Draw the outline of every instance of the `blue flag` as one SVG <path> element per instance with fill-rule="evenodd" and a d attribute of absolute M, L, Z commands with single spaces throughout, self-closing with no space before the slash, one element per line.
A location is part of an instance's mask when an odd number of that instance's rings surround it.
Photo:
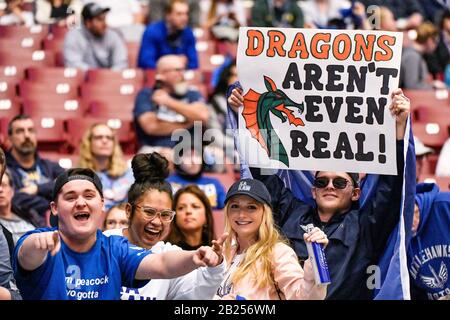
<path fill-rule="evenodd" d="M 387 243 L 386 248 L 380 259 L 378 264 L 380 273 L 380 285 L 376 288 L 374 299 L 385 300 L 410 300 L 410 293 L 409 278 L 407 264 L 407 248 L 412 235 L 411 230 L 414 211 L 414 201 L 416 180 L 415 153 L 412 129 L 409 120 L 405 136 L 404 160 L 405 158 L 404 178 L 401 209 L 399 213 L 400 217 L 399 222 L 391 234 Z M 311 189 L 314 178 L 313 172 L 292 170 L 279 169 L 276 173 L 284 182 L 287 187 L 291 190 L 296 197 L 310 205 L 315 206 L 315 203 L 311 193 Z M 238 119 L 236 114 L 228 107 L 228 127 L 234 131 L 235 145 L 238 151 L 241 165 L 241 178 L 252 178 L 247 161 L 240 152 L 238 134 Z M 361 184 L 360 208 L 364 207 L 375 191 L 378 181 L 378 176 L 370 174 L 365 177 Z M 234 83 L 228 88 L 227 97 L 229 96 L 234 88 L 242 88 L 239 83 Z"/>

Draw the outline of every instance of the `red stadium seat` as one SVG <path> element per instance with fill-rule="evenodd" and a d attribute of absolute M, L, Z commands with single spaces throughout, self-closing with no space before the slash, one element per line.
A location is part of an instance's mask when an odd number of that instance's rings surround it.
<path fill-rule="evenodd" d="M 124 121 L 133 121 L 133 109 L 134 105 L 132 103 L 126 104 L 117 104 L 101 102 L 96 101 L 96 102 L 91 103 L 88 112 L 88 116 L 99 119 L 118 119 Z"/>
<path fill-rule="evenodd" d="M 85 115 L 87 107 L 80 101 L 76 99 L 69 100 L 62 98 L 57 98 L 53 97 L 48 99 L 42 100 L 25 100 L 23 103 L 23 112 L 31 117 L 48 117 L 50 116 L 59 119 L 68 120 L 66 119 L 78 118 L 82 119 Z"/>
<path fill-rule="evenodd" d="M 67 169 L 78 166 L 77 165 L 79 156 L 77 155 L 62 153 L 57 152 L 39 151 L 39 153 L 40 157 L 53 161 L 57 163 L 62 167 L 65 169 Z"/>
<path fill-rule="evenodd" d="M 424 174 L 419 177 L 419 182 L 423 182 L 436 183 L 439 187 L 440 191 L 445 192 L 449 192 L 450 190 L 450 177 L 440 177 L 432 175 L 431 175 Z"/>
<path fill-rule="evenodd" d="M 136 86 L 128 84 L 112 85 L 108 86 L 96 84 L 84 83 L 81 86 L 81 96 L 84 101 L 90 104 L 92 102 L 97 101 L 112 102 L 119 103 L 119 101 L 123 103 L 126 101 L 135 103 L 134 102 L 135 97 L 139 89 Z"/>
<path fill-rule="evenodd" d="M 31 51 L 40 50 L 41 50 L 41 42 L 32 37 L 25 37 L 27 38 L 18 39 L 0 38 L 0 50 L 4 51 L 13 50 L 19 49 L 20 51 L 22 49 Z"/>
<path fill-rule="evenodd" d="M 199 69 L 202 71 L 212 71 L 216 69 L 221 66 L 224 62 L 226 58 L 222 55 L 218 54 L 211 55 L 207 53 L 203 52 L 198 52 L 199 62 Z"/>
<path fill-rule="evenodd" d="M 22 108 L 20 103 L 15 99 L 1 99 L 0 97 L 0 118 L 13 118 L 13 117 L 22 113 Z"/>
<path fill-rule="evenodd" d="M 64 120 L 58 119 L 50 116 L 48 117 L 32 117 L 35 126 L 37 139 L 38 143 L 38 147 L 40 150 L 55 151 L 63 151 L 68 145 L 67 136 L 65 132 L 64 124 Z"/>
<path fill-rule="evenodd" d="M 56 39 L 61 39 L 63 40 L 65 38 L 66 34 L 69 30 L 67 27 L 68 26 L 64 26 L 52 25 L 50 31 L 47 38 Z"/>
<path fill-rule="evenodd" d="M 104 86 L 108 86 L 111 84 L 115 86 L 119 86 L 123 84 L 130 84 L 134 85 L 138 88 L 142 87 L 144 83 L 144 72 L 140 69 L 126 69 L 121 71 L 117 71 L 108 69 L 91 69 L 87 71 L 87 82 L 93 84 L 103 84 Z"/>
<path fill-rule="evenodd" d="M 436 107 L 445 108 L 450 106 L 450 101 L 448 95 L 444 91 L 426 90 L 408 90 L 404 89 L 404 94 L 410 99 L 412 112 L 415 112 L 418 108 L 423 106 L 428 107 Z"/>
<path fill-rule="evenodd" d="M 0 99 L 12 99 L 16 97 L 16 85 L 14 82 L 12 83 L 2 80 L 0 80 Z"/>
<path fill-rule="evenodd" d="M 449 136 L 449 132 L 447 127 L 441 126 L 436 123 L 425 123 L 417 122 L 413 123 L 412 127 L 414 135 L 424 144 L 427 146 L 437 149 L 437 151 L 442 148 L 443 145 Z"/>
<path fill-rule="evenodd" d="M 3 24 L 0 28 L 0 38 L 5 38 L 18 40 L 31 37 L 35 39 L 39 44 L 47 35 L 49 30 L 49 26 L 45 25 L 37 25 L 30 27 L 10 25 L 3 26 Z"/>
<path fill-rule="evenodd" d="M 64 98 L 69 100 L 78 98 L 78 87 L 67 83 L 55 83 L 49 84 L 37 82 L 37 83 L 29 81 L 22 81 L 19 85 L 19 89 L 20 97 L 27 100 L 37 100 L 42 99 L 44 101 L 50 97 L 55 97 Z"/>
<path fill-rule="evenodd" d="M 415 111 L 418 121 L 426 123 L 437 123 L 441 125 L 450 127 L 450 108 L 446 107 L 428 106 L 430 107 L 423 106 L 419 106 Z"/>
<path fill-rule="evenodd" d="M 0 65 L 9 66 L 17 66 L 25 68 L 35 66 L 42 66 L 51 67 L 55 65 L 55 54 L 50 51 L 44 51 L 40 50 L 36 51 L 30 51 L 26 49 L 19 49 L 11 51 L 0 50 Z"/>
<path fill-rule="evenodd" d="M 223 234 L 224 230 L 225 223 L 224 218 L 225 218 L 224 215 L 223 210 L 213 210 L 214 226 L 214 231 L 217 237 L 221 236 Z"/>
<path fill-rule="evenodd" d="M 85 75 L 83 70 L 72 68 L 61 68 L 31 67 L 26 70 L 26 75 L 28 80 L 35 82 L 48 83 L 50 84 L 67 83 L 73 86 L 79 86 L 84 80 Z"/>
<path fill-rule="evenodd" d="M 24 77 L 24 72 L 25 68 L 18 66 L 13 66 L 0 66 L 0 82 L 7 82 L 7 83 L 15 85 L 19 83 Z"/>
<path fill-rule="evenodd" d="M 145 87 L 153 87 L 155 83 L 155 77 L 156 71 L 151 69 L 147 69 L 146 71 L 145 69 L 145 74 L 146 78 L 145 81 Z"/>
<path fill-rule="evenodd" d="M 126 44 L 128 55 L 128 63 L 130 68 L 135 68 L 137 67 L 137 63 L 140 47 L 140 43 L 138 42 L 126 42 Z"/>
<path fill-rule="evenodd" d="M 64 67 L 64 58 L 63 49 L 64 39 L 58 38 L 52 38 L 48 37 L 43 40 L 43 49 L 49 51 L 53 52 L 55 56 L 55 66 L 60 67 Z"/>

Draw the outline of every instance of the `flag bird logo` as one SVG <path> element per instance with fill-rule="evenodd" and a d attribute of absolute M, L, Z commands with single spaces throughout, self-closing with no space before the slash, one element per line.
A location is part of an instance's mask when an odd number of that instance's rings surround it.
<path fill-rule="evenodd" d="M 297 104 L 293 101 L 281 90 L 277 88 L 275 82 L 267 76 L 264 76 L 264 82 L 268 92 L 258 93 L 251 89 L 244 95 L 244 106 L 242 114 L 244 118 L 247 128 L 251 133 L 252 137 L 256 139 L 262 147 L 267 153 L 270 159 L 278 160 L 289 167 L 289 159 L 286 151 L 281 141 L 274 131 L 270 118 L 270 113 L 278 117 L 284 123 L 288 120 L 290 125 L 301 126 L 305 125 L 301 118 L 296 117 L 290 108 L 298 109 L 300 115 L 304 110 L 304 103 Z"/>
<path fill-rule="evenodd" d="M 433 269 L 431 265 L 429 265 L 429 268 L 432 275 L 431 277 L 425 276 L 421 276 L 422 281 L 429 287 L 433 289 L 437 289 L 438 288 L 443 289 L 448 279 L 448 271 L 447 267 L 444 262 L 441 262 L 440 268 L 438 273 Z"/>

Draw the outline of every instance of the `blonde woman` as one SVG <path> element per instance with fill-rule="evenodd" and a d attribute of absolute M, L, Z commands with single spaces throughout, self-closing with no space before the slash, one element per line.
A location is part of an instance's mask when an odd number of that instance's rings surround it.
<path fill-rule="evenodd" d="M 108 210 L 118 203 L 126 201 L 127 197 L 127 192 L 134 180 L 131 168 L 128 167 L 123 155 L 120 145 L 113 130 L 104 123 L 95 123 L 85 133 L 81 141 L 79 166 L 82 168 L 88 168 L 94 170 L 100 178 L 104 189 L 103 193 L 105 200 L 105 210 Z"/>
<path fill-rule="evenodd" d="M 274 225 L 270 203 L 270 194 L 262 182 L 252 179 L 244 179 L 235 183 L 228 192 L 226 199 L 225 214 L 225 231 L 232 235 L 224 242 L 224 254 L 228 267 L 224 280 L 218 290 L 215 299 L 259 299 L 263 300 L 284 299 L 324 299 L 326 295 L 326 286 L 316 285 L 314 281 L 314 273 L 309 259 L 305 260 L 304 269 L 300 266 L 295 252 L 282 238 Z M 303 236 L 306 242 L 316 242 L 327 246 L 328 240 L 325 234 L 317 227 L 312 232 Z"/>

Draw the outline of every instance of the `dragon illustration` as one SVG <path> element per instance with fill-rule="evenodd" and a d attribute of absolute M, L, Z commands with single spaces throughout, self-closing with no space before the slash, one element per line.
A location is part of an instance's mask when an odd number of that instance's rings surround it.
<path fill-rule="evenodd" d="M 264 82 L 268 92 L 258 93 L 251 89 L 244 95 L 244 106 L 242 114 L 244 118 L 247 128 L 251 133 L 252 137 L 255 138 L 268 154 L 269 158 L 280 161 L 289 167 L 289 159 L 286 151 L 281 141 L 273 129 L 270 117 L 270 112 L 279 118 L 283 123 L 289 120 L 289 125 L 304 126 L 302 119 L 295 117 L 294 112 L 287 107 L 292 107 L 298 109 L 301 115 L 304 110 L 304 103 L 297 104 L 293 101 L 281 90 L 277 88 L 275 82 L 267 76 L 264 76 Z M 271 145 L 274 141 L 277 145 Z"/>
<path fill-rule="evenodd" d="M 439 288 L 442 289 L 444 288 L 446 283 L 448 279 L 448 271 L 446 266 L 444 262 L 441 262 L 441 263 L 438 275 L 436 272 L 431 266 L 430 264 L 429 268 L 431 272 L 432 276 L 433 277 L 421 276 L 422 281 L 429 287 L 435 289 Z"/>

